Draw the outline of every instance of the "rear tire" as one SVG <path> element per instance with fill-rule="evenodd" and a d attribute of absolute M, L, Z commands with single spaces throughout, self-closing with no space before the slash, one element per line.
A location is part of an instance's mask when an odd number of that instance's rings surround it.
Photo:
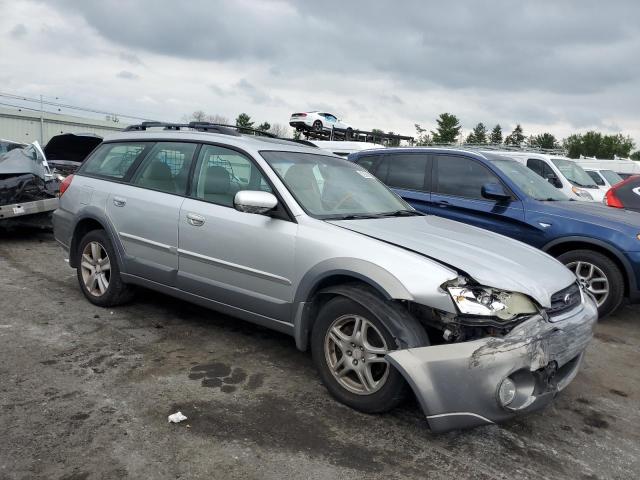
<path fill-rule="evenodd" d="M 561 254 L 556 258 L 560 261 L 577 275 L 580 282 L 590 291 L 594 294 L 598 304 L 598 314 L 601 319 L 614 312 L 619 308 L 623 300 L 625 287 L 623 274 L 618 266 L 608 257 L 598 252 L 584 249 L 572 251 Z M 606 289 L 606 294 L 601 292 Z"/>
<path fill-rule="evenodd" d="M 133 288 L 122 281 L 115 251 L 108 236 L 104 230 L 93 230 L 88 233 L 80 240 L 76 254 L 77 276 L 80 287 L 86 298 L 95 305 L 102 307 L 111 307 L 125 303 L 132 299 L 134 293 Z"/>
<path fill-rule="evenodd" d="M 408 386 L 401 373 L 384 360 L 384 352 L 403 348 L 429 345 L 428 335 L 419 322 L 400 306 L 383 300 L 369 289 L 358 286 L 343 287 L 345 295 L 336 295 L 321 308 L 312 329 L 311 346 L 313 361 L 324 384 L 334 398 L 355 409 L 367 413 L 380 413 L 393 409 L 404 399 L 409 390 Z M 354 333 L 357 319 L 365 326 L 358 340 Z"/>
<path fill-rule="evenodd" d="M 320 120 L 316 120 L 313 124 L 313 130 L 317 132 L 323 132 L 323 125 L 321 121 Z"/>

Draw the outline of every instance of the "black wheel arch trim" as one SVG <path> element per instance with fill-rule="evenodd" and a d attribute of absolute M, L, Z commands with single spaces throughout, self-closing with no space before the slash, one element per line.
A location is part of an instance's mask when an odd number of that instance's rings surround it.
<path fill-rule="evenodd" d="M 79 224 L 86 220 L 91 220 L 101 225 L 109 238 L 115 251 L 119 268 L 122 273 L 126 273 L 124 259 L 126 254 L 117 234 L 111 223 L 103 212 L 96 207 L 89 206 L 81 213 L 78 216 L 72 227 L 72 235 L 69 250 L 69 265 L 74 268 L 78 266 L 75 263 L 76 255 L 75 255 L 78 243 L 81 239 L 76 237 L 76 231 Z"/>
<path fill-rule="evenodd" d="M 636 279 L 631 264 L 623 254 L 617 249 L 604 241 L 587 237 L 577 236 L 569 236 L 554 240 L 548 243 L 542 247 L 542 250 L 547 253 L 553 248 L 564 244 L 576 242 L 595 246 L 605 250 L 616 258 L 623 266 L 625 271 L 623 272 L 629 286 L 629 297 L 638 297 L 639 295 Z"/>

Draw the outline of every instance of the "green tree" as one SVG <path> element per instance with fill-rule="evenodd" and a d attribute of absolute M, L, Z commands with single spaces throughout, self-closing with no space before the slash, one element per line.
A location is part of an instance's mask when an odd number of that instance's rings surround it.
<path fill-rule="evenodd" d="M 245 113 L 241 113 L 236 119 L 235 123 L 237 127 L 242 127 L 250 129 L 253 128 L 254 123 L 249 115 Z M 248 131 L 249 130 L 245 130 L 239 129 L 240 132 L 247 133 Z"/>
<path fill-rule="evenodd" d="M 640 151 L 633 152 L 630 156 L 631 159 L 636 161 L 640 161 Z"/>
<path fill-rule="evenodd" d="M 476 144 L 487 144 L 487 131 L 485 125 L 480 121 L 474 128 L 468 136 L 465 143 Z"/>
<path fill-rule="evenodd" d="M 400 145 L 400 140 L 397 138 L 390 138 L 387 143 L 387 146 L 391 147 L 395 147 Z M 396 135 L 393 131 L 390 131 L 389 130 L 388 135 Z"/>
<path fill-rule="evenodd" d="M 589 131 L 584 134 L 573 134 L 563 140 L 563 145 L 567 152 L 569 158 L 579 158 L 581 155 L 600 158 L 609 159 L 615 156 L 628 157 L 635 146 L 634 141 L 628 136 L 624 136 L 620 133 L 613 135 L 605 135 L 600 132 L 594 131 Z"/>
<path fill-rule="evenodd" d="M 417 136 L 416 137 L 415 142 L 416 146 L 429 146 L 432 142 L 431 136 L 429 134 L 426 129 L 425 129 L 418 124 L 414 124 L 415 126 Z"/>
<path fill-rule="evenodd" d="M 455 115 L 447 113 L 442 113 L 436 121 L 437 123 L 437 128 L 435 132 L 431 130 L 432 139 L 434 143 L 454 143 L 460 134 L 461 128 L 460 122 Z"/>
<path fill-rule="evenodd" d="M 491 144 L 501 144 L 503 141 L 503 137 L 502 130 L 501 126 L 498 123 L 492 130 L 490 135 L 489 140 Z"/>
<path fill-rule="evenodd" d="M 262 131 L 267 132 L 271 129 L 271 125 L 267 122 L 264 122 L 258 126 L 257 129 Z"/>
<path fill-rule="evenodd" d="M 373 135 L 373 142 L 376 143 L 381 141 L 384 134 L 384 132 L 382 129 L 374 128 L 371 131 Z"/>
<path fill-rule="evenodd" d="M 504 141 L 505 145 L 509 145 L 520 146 L 524 142 L 525 138 L 524 133 L 523 135 L 523 130 L 520 124 L 517 124 L 512 133 L 508 135 Z"/>
<path fill-rule="evenodd" d="M 543 149 L 551 149 L 558 148 L 559 144 L 555 136 L 550 133 L 546 132 L 541 134 L 529 137 L 529 144 L 531 147 L 535 147 Z"/>

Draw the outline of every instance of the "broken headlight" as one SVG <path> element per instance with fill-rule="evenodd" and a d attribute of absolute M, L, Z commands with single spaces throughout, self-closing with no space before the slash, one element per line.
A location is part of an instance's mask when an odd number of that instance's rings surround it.
<path fill-rule="evenodd" d="M 533 314 L 538 312 L 536 305 L 526 295 L 519 293 L 503 291 L 488 287 L 466 285 L 464 286 L 451 286 L 447 287 L 449 293 L 460 312 L 467 315 L 480 316 L 495 317 L 503 321 L 510 321 L 521 315 L 528 314 Z"/>

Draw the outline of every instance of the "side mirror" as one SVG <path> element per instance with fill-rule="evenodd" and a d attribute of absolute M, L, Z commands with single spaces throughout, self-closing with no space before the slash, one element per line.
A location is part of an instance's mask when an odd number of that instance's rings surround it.
<path fill-rule="evenodd" d="M 237 192 L 234 198 L 234 206 L 236 210 L 247 213 L 263 214 L 275 208 L 278 202 L 276 197 L 272 193 L 261 191 L 244 190 Z"/>
<path fill-rule="evenodd" d="M 481 191 L 482 197 L 493 200 L 500 201 L 505 201 L 511 199 L 511 195 L 505 191 L 502 185 L 498 183 L 487 183 L 482 186 Z"/>

